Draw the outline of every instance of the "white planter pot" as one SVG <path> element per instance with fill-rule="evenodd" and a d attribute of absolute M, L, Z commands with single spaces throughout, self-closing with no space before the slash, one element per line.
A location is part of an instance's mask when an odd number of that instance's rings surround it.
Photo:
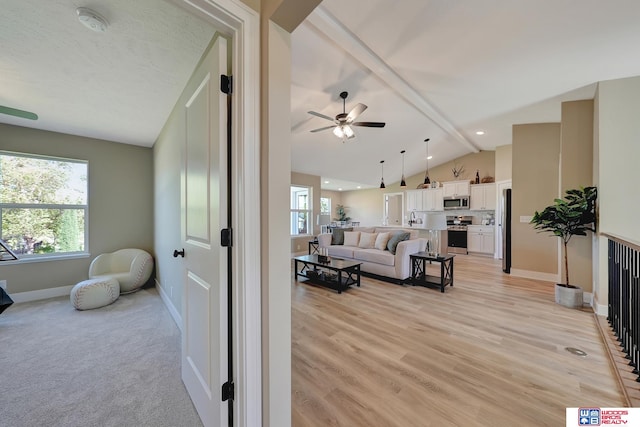
<path fill-rule="evenodd" d="M 578 309 L 583 307 L 583 292 L 582 288 L 578 287 L 568 287 L 565 285 L 559 284 L 555 284 L 555 302 L 563 306 L 570 308 Z"/>

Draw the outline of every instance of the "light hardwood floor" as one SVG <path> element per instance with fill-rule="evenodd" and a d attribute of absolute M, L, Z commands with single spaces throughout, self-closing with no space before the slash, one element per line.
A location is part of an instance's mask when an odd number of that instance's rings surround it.
<path fill-rule="evenodd" d="M 353 287 L 342 293 L 292 280 L 292 423 L 294 427 L 359 426 L 435 426 L 565 426 L 565 407 L 622 407 L 624 403 L 591 310 L 572 310 L 554 304 L 553 284 L 503 275 L 499 262 L 494 259 L 457 255 L 454 262 L 455 284 L 442 294 L 439 289 L 396 285 L 363 277 L 361 288 Z M 564 347 L 576 347 L 588 353 L 585 358 L 566 352 Z"/>

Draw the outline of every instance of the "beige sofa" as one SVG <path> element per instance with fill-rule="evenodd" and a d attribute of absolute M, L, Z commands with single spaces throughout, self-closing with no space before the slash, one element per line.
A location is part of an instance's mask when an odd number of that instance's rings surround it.
<path fill-rule="evenodd" d="M 415 229 L 389 228 L 361 227 L 355 227 L 351 230 L 334 230 L 334 234 L 325 233 L 318 236 L 319 248 L 327 248 L 329 256 L 339 258 L 362 261 L 361 272 L 392 279 L 396 281 L 403 281 L 411 276 L 410 255 L 425 250 L 427 240 L 418 236 L 419 231 Z M 395 254 L 390 250 L 388 242 L 382 245 L 385 236 L 380 233 L 389 233 L 389 239 L 399 232 L 408 233 L 407 240 L 399 241 L 395 247 Z M 344 232 L 344 243 L 338 244 L 340 240 L 336 233 Z M 359 233 L 356 241 L 354 233 Z"/>

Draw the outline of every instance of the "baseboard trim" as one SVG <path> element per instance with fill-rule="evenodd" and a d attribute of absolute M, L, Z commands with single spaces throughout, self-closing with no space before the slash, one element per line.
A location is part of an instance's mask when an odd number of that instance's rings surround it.
<path fill-rule="evenodd" d="M 21 303 L 34 301 L 46 299 L 63 296 L 69 296 L 72 289 L 74 285 L 65 286 L 40 290 L 23 292 L 8 294 L 15 303 Z"/>
<path fill-rule="evenodd" d="M 594 310 L 594 311 L 597 315 L 607 317 L 608 315 L 608 304 L 602 304 L 598 303 L 598 301 L 596 297 L 594 297 L 592 306 Z"/>
<path fill-rule="evenodd" d="M 164 290 L 164 289 L 156 278 L 156 287 L 163 302 L 167 308 L 170 314 L 177 326 L 182 333 L 182 319 L 180 314 L 177 310 Z"/>
<path fill-rule="evenodd" d="M 537 272 L 535 271 L 524 270 L 511 268 L 510 273 L 511 275 L 524 278 L 531 279 L 546 281 L 555 283 L 559 283 L 560 279 L 558 274 Z"/>

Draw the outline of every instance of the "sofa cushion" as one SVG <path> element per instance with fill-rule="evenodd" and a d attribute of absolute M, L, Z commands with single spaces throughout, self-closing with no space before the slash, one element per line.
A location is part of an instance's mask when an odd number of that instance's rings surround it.
<path fill-rule="evenodd" d="M 344 232 L 347 231 L 352 231 L 352 228 L 334 228 L 332 231 L 332 245 L 342 245 L 344 241 Z"/>
<path fill-rule="evenodd" d="M 344 233 L 344 243 L 342 243 L 346 246 L 358 246 L 359 242 L 360 234 L 360 232 L 356 231 L 348 231 Z"/>
<path fill-rule="evenodd" d="M 367 249 L 371 249 L 375 247 L 375 242 L 377 237 L 377 233 L 371 233 L 364 232 L 360 233 L 360 239 L 358 245 L 359 248 Z"/>
<path fill-rule="evenodd" d="M 389 232 L 393 233 L 402 232 L 408 232 L 410 235 L 408 240 L 411 240 L 419 238 L 420 234 L 420 229 L 414 228 L 381 228 L 379 227 L 375 229 L 375 232 Z"/>
<path fill-rule="evenodd" d="M 410 233 L 401 231 L 398 231 L 393 234 L 389 240 L 387 245 L 387 249 L 388 249 L 390 253 L 395 255 L 396 249 L 397 246 L 399 242 L 409 239 Z"/>
<path fill-rule="evenodd" d="M 395 262 L 395 256 L 388 251 L 383 251 L 376 249 L 355 249 L 354 252 L 354 259 L 362 261 L 366 261 L 375 263 L 385 265 L 393 266 Z"/>
<path fill-rule="evenodd" d="M 374 245 L 375 249 L 382 250 L 382 251 L 387 250 L 387 243 L 391 236 L 391 232 L 382 232 L 377 234 L 376 240 Z"/>
<path fill-rule="evenodd" d="M 354 252 L 358 247 L 339 245 L 333 245 L 328 248 L 329 255 L 333 257 L 353 258 Z"/>

